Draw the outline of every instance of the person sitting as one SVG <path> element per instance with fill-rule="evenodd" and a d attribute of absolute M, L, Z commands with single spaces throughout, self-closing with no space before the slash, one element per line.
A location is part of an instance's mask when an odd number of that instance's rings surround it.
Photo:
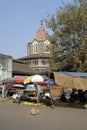
<path fill-rule="evenodd" d="M 23 93 L 20 97 L 20 100 L 23 101 L 28 101 L 28 94 L 24 92 Z"/>
<path fill-rule="evenodd" d="M 65 94 L 63 93 L 60 98 L 60 101 L 64 102 L 68 102 L 67 101 Z"/>
<path fill-rule="evenodd" d="M 19 93 L 14 93 L 12 97 L 14 103 L 19 103 L 20 105 L 20 97 Z"/>
<path fill-rule="evenodd" d="M 45 101 L 46 106 L 50 106 L 51 108 L 53 105 L 53 103 L 52 99 L 48 96 L 46 96 Z"/>
<path fill-rule="evenodd" d="M 38 99 L 39 103 L 43 103 L 43 93 L 40 93 L 38 97 Z"/>

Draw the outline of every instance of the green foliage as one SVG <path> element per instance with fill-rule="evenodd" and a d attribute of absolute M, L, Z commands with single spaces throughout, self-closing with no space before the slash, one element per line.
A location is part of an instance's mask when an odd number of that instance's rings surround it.
<path fill-rule="evenodd" d="M 51 56 L 49 61 L 51 68 L 51 69 L 56 70 L 76 71 L 83 72 L 87 72 L 87 0 L 73 0 L 73 4 L 63 5 L 64 6 L 58 9 L 57 10 L 55 14 L 51 16 L 49 15 L 47 19 L 45 19 L 46 26 L 50 29 L 51 29 L 53 33 L 52 36 L 49 37 L 49 39 L 51 43 L 51 47 L 49 48 L 51 51 Z"/>

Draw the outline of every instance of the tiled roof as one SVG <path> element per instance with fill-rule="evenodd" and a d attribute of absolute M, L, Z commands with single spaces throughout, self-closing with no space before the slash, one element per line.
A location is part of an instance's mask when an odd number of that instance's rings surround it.
<path fill-rule="evenodd" d="M 34 39 L 37 39 L 35 40 L 39 41 L 47 39 L 47 37 L 48 35 L 43 26 L 40 26 L 39 30 L 36 32 L 36 35 Z"/>
<path fill-rule="evenodd" d="M 40 53 L 36 54 L 33 54 L 29 56 L 22 57 L 16 60 L 20 60 L 19 61 L 21 60 L 29 59 L 33 58 L 31 59 L 38 58 L 49 58 L 50 56 L 50 54 L 44 53 Z"/>
<path fill-rule="evenodd" d="M 28 57 L 30 58 L 49 58 L 50 56 L 50 54 L 44 53 L 40 53 L 36 54 L 33 54 Z"/>

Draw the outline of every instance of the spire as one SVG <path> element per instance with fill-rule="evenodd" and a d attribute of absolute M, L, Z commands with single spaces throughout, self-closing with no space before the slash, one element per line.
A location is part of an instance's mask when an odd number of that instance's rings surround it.
<path fill-rule="evenodd" d="M 41 20 L 41 26 L 43 26 L 43 20 Z"/>
<path fill-rule="evenodd" d="M 46 39 L 48 34 L 47 33 L 43 26 L 43 21 L 41 19 L 41 25 L 39 29 L 36 33 L 35 39 L 38 41 L 43 40 L 45 40 Z"/>

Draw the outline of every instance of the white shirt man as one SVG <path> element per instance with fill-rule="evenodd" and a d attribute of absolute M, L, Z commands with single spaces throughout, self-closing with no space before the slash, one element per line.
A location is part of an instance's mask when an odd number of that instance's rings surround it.
<path fill-rule="evenodd" d="M 14 99 L 20 98 L 20 95 L 18 93 L 14 93 L 12 97 Z"/>

